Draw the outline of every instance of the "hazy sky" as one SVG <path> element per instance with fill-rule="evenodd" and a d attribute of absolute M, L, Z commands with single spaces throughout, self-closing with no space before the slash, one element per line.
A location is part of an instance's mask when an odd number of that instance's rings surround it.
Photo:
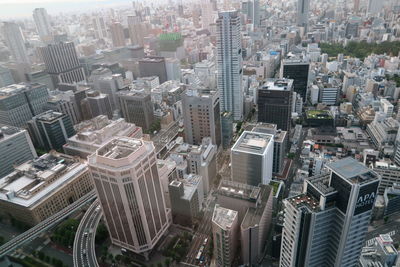
<path fill-rule="evenodd" d="M 56 14 L 60 12 L 66 12 L 79 10 L 86 11 L 90 9 L 106 8 L 115 6 L 124 5 L 132 5 L 132 0 L 0 0 L 0 20 L 15 17 L 24 17 L 31 16 L 33 9 L 38 7 L 42 7 L 46 8 L 49 15 Z"/>

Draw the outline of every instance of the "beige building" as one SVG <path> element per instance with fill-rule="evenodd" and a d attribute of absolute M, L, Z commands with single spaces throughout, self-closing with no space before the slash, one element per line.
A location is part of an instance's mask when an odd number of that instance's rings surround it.
<path fill-rule="evenodd" d="M 213 212 L 212 221 L 212 227 L 214 246 L 214 256 L 216 260 L 216 266 L 221 267 L 228 267 L 232 266 L 233 261 L 236 256 L 236 252 L 238 241 L 238 229 L 239 227 L 238 212 L 233 210 L 227 209 L 216 205 Z"/>
<path fill-rule="evenodd" d="M 76 158 L 53 151 L 36 159 L 24 163 L 16 167 L 12 173 L 0 179 L 0 213 L 10 216 L 17 220 L 25 223 L 29 225 L 34 225 L 51 216 L 85 195 L 93 189 L 87 165 Z"/>
<path fill-rule="evenodd" d="M 158 170 L 154 146 L 152 142 L 148 142 L 138 139 L 123 137 L 117 137 L 107 143 L 88 158 L 90 171 L 95 185 L 96 192 L 101 204 L 105 217 L 112 242 L 114 244 L 148 257 L 149 253 L 160 239 L 166 233 L 171 221 L 170 210 L 166 206 Z"/>
<path fill-rule="evenodd" d="M 74 156 L 79 156 L 85 159 L 116 136 L 122 136 L 136 138 L 141 138 L 143 134 L 141 128 L 132 123 L 128 123 L 122 118 L 115 120 L 109 120 L 107 116 L 103 115 L 100 115 L 90 120 L 85 121 L 75 126 L 77 134 L 67 139 L 67 143 L 63 147 L 65 153 Z"/>

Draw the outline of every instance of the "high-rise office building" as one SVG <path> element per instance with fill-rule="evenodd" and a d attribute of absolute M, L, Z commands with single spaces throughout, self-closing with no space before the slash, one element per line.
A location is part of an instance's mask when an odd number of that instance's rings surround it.
<path fill-rule="evenodd" d="M 87 96 L 81 103 L 81 105 L 85 112 L 84 117 L 86 119 L 90 119 L 96 117 L 100 115 L 106 115 L 110 120 L 113 116 L 113 111 L 109 95 L 101 93 L 98 91 L 89 91 L 87 92 Z"/>
<path fill-rule="evenodd" d="M 292 102 L 293 88 L 293 80 L 285 79 L 282 80 L 278 79 L 268 79 L 259 87 L 257 91 L 258 117 L 258 122 L 272 123 L 276 124 L 279 129 L 286 131 L 290 131 L 291 125 Z"/>
<path fill-rule="evenodd" d="M 134 45 L 144 46 L 144 31 L 142 23 L 140 16 L 132 15 L 127 17 L 129 34 L 131 40 L 131 44 Z"/>
<path fill-rule="evenodd" d="M 220 109 L 219 96 L 218 92 L 204 89 L 205 90 L 199 89 L 200 90 L 192 89 L 187 89 L 182 98 L 182 107 L 185 112 L 183 113 L 185 130 L 185 139 L 187 143 L 200 145 L 204 137 L 211 137 L 213 144 L 220 145 L 221 143 L 221 130 Z"/>
<path fill-rule="evenodd" d="M 67 42 L 65 43 L 62 42 L 54 44 L 49 44 L 48 46 L 39 48 L 41 55 L 46 66 L 47 71 L 51 76 L 53 80 L 54 85 L 58 86 L 59 83 L 71 83 L 71 84 L 85 80 L 85 74 L 83 68 L 78 61 L 78 57 L 76 52 L 75 47 L 73 42 Z"/>
<path fill-rule="evenodd" d="M 243 103 L 242 80 L 242 52 L 240 27 L 241 29 L 240 17 L 238 11 L 222 11 L 224 12 L 219 12 L 217 22 L 217 65 L 218 69 L 217 84 L 220 94 L 220 98 L 221 112 L 227 111 L 232 113 L 234 120 L 241 120 L 243 113 Z"/>
<path fill-rule="evenodd" d="M 201 14 L 202 28 L 205 29 L 210 29 L 210 24 L 213 24 L 215 21 L 214 15 L 213 4 L 211 1 L 212 0 L 203 0 L 205 1 L 201 1 Z"/>
<path fill-rule="evenodd" d="M 222 144 L 224 149 L 230 148 L 233 136 L 233 118 L 231 113 L 229 112 L 222 112 L 221 115 L 221 126 Z"/>
<path fill-rule="evenodd" d="M 14 79 L 12 75 L 10 70 L 7 68 L 0 66 L 0 88 L 13 84 L 14 84 Z"/>
<path fill-rule="evenodd" d="M 149 130 L 155 119 L 154 116 L 153 103 L 152 103 L 150 94 L 144 92 L 136 91 L 126 91 L 124 90 L 117 93 L 122 115 L 127 122 L 134 123 L 138 126 L 142 127 L 142 129 L 146 131 Z"/>
<path fill-rule="evenodd" d="M 312 177 L 306 180 L 302 194 L 284 200 L 285 208 L 285 214 L 282 237 L 280 263 L 280 267 L 307 266 L 311 267 L 324 266 L 331 266 L 356 267 L 367 231 L 379 184 L 379 176 L 374 172 L 353 158 L 345 158 L 326 165 L 330 173 Z"/>
<path fill-rule="evenodd" d="M 281 73 L 280 78 L 293 79 L 293 90 L 301 96 L 304 102 L 308 99 L 306 97 L 307 95 L 308 86 L 309 80 L 308 82 L 309 76 L 310 64 L 308 60 L 303 58 L 303 59 L 297 58 L 299 59 L 288 59 L 284 59 L 281 66 Z"/>
<path fill-rule="evenodd" d="M 247 20 L 251 22 L 255 27 L 259 27 L 260 25 L 260 4 L 259 0 L 250 0 L 248 1 L 243 1 L 242 4 L 242 13 L 246 15 L 247 16 Z"/>
<path fill-rule="evenodd" d="M 383 3 L 385 2 L 378 0 L 368 0 L 367 7 L 367 12 L 368 14 L 372 14 L 376 15 L 382 12 L 383 12 Z"/>
<path fill-rule="evenodd" d="M 152 142 L 147 142 L 142 140 L 123 137 L 119 137 L 112 140 L 89 157 L 88 162 L 91 174 L 94 181 L 96 192 L 104 213 L 112 243 L 137 253 L 143 254 L 147 257 L 150 252 L 165 233 L 171 223 L 170 212 L 166 207 L 156 162 L 155 148 Z"/>
<path fill-rule="evenodd" d="M 44 107 L 44 110 L 51 110 L 59 112 L 68 115 L 74 125 L 79 123 L 81 121 L 81 117 L 78 106 L 74 99 L 74 93 L 71 91 L 68 91 L 64 92 L 60 92 L 57 94 L 51 96 L 48 101 Z"/>
<path fill-rule="evenodd" d="M 264 133 L 244 131 L 232 148 L 231 151 L 232 179 L 233 181 L 256 186 L 260 184 L 268 184 L 272 178 L 273 156 L 273 135 Z"/>
<path fill-rule="evenodd" d="M 307 32 L 309 20 L 309 12 L 310 0 L 298 0 L 297 3 L 297 24 L 299 27 L 303 27 L 305 28 L 305 32 Z"/>
<path fill-rule="evenodd" d="M 12 172 L 14 169 L 15 164 L 21 164 L 27 161 L 37 157 L 36 152 L 30 137 L 27 131 L 23 129 L 11 126 L 0 125 L 0 178 Z"/>
<path fill-rule="evenodd" d="M 124 29 L 121 23 L 117 22 L 113 22 L 110 26 L 111 37 L 113 44 L 114 47 L 121 47 L 126 46 L 126 42 L 125 38 Z"/>
<path fill-rule="evenodd" d="M 7 125 L 10 125 L 18 127 L 25 127 L 27 122 L 33 117 L 41 113 L 49 97 L 46 86 L 39 84 L 29 84 L 21 83 L 7 86 L 7 87 L 0 88 L 0 123 Z"/>
<path fill-rule="evenodd" d="M 104 19 L 101 15 L 95 15 L 92 19 L 92 25 L 94 30 L 95 36 L 98 39 L 102 39 L 107 38 L 107 32 L 106 25 Z"/>
<path fill-rule="evenodd" d="M 43 148 L 47 150 L 54 149 L 61 149 L 67 141 L 67 139 L 75 134 L 74 128 L 70 118 L 68 115 L 50 110 L 33 117 L 28 123 L 28 128 L 34 142 L 36 146 Z"/>
<path fill-rule="evenodd" d="M 159 80 L 160 85 L 161 84 L 167 81 L 167 72 L 166 67 L 165 58 L 161 57 L 147 57 L 139 60 L 139 69 L 140 77 L 143 77 L 158 76 Z"/>
<path fill-rule="evenodd" d="M 5 44 L 6 44 L 10 51 L 14 61 L 18 63 L 24 63 L 29 64 L 30 62 L 25 44 L 25 40 L 20 27 L 19 25 L 13 22 L 3 22 L 2 33 L 5 40 Z"/>
<path fill-rule="evenodd" d="M 284 164 L 284 157 L 286 156 L 288 141 L 288 132 L 277 129 L 277 125 L 275 124 L 263 123 L 259 123 L 253 128 L 252 132 L 257 132 L 271 134 L 274 136 L 274 148 L 273 163 L 273 167 L 272 172 L 275 174 L 281 174 L 283 170 Z"/>
<path fill-rule="evenodd" d="M 118 101 L 116 93 L 124 87 L 125 87 L 124 82 L 123 76 L 120 74 L 112 74 L 114 75 L 109 75 L 102 77 L 100 77 L 96 82 L 95 80 L 94 85 L 95 89 L 105 94 L 108 94 L 109 97 L 111 102 L 112 110 L 114 110 L 118 108 Z"/>
<path fill-rule="evenodd" d="M 216 265 L 219 267 L 228 267 L 232 266 L 233 261 L 236 256 L 236 252 L 238 244 L 238 235 L 240 222 L 238 220 L 238 212 L 233 210 L 227 209 L 216 205 L 213 212 L 212 221 L 212 228 L 214 247 L 214 253 L 216 260 Z"/>
<path fill-rule="evenodd" d="M 33 12 L 33 16 L 36 27 L 39 35 L 42 40 L 42 41 L 46 41 L 50 39 L 51 33 L 51 27 L 49 17 L 45 8 L 35 8 Z"/>

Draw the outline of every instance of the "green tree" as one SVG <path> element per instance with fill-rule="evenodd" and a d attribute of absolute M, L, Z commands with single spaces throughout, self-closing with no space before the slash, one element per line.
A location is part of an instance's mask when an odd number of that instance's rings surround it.
<path fill-rule="evenodd" d="M 171 263 L 171 259 L 170 258 L 166 258 L 164 262 L 165 266 L 168 267 L 169 267 Z"/>
<path fill-rule="evenodd" d="M 109 235 L 107 228 L 105 225 L 106 224 L 100 223 L 102 224 L 99 224 L 97 229 L 96 232 L 95 243 L 97 244 L 101 244 L 105 242 Z"/>

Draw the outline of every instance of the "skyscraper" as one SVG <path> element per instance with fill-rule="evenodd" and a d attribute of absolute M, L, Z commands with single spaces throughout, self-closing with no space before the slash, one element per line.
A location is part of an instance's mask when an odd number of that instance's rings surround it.
<path fill-rule="evenodd" d="M 138 126 L 142 127 L 144 131 L 149 130 L 154 121 L 154 114 L 153 105 L 150 94 L 144 92 L 136 91 L 128 91 L 124 90 L 117 93 L 119 101 L 119 105 L 121 109 L 122 116 L 124 117 L 127 122 L 134 123 Z"/>
<path fill-rule="evenodd" d="M 260 184 L 268 184 L 272 178 L 273 160 L 273 153 L 274 147 L 273 142 L 273 135 L 264 133 L 244 131 L 232 148 L 231 150 L 232 180 L 236 182 L 257 186 Z"/>
<path fill-rule="evenodd" d="M 368 0 L 367 9 L 367 13 L 369 14 L 373 14 L 375 15 L 383 11 L 383 3 L 385 2 L 378 0 Z"/>
<path fill-rule="evenodd" d="M 241 48 L 240 17 L 237 11 L 222 11 L 224 12 L 219 12 L 217 22 L 217 54 L 218 76 L 218 82 L 217 84 L 220 94 L 221 112 L 227 111 L 232 113 L 234 120 L 241 120 L 243 113 L 243 103 L 242 80 L 242 46 Z"/>
<path fill-rule="evenodd" d="M 142 24 L 141 18 L 140 17 L 135 15 L 130 15 L 132 16 L 128 16 L 128 23 L 129 35 L 131 40 L 131 44 L 134 45 L 138 45 L 143 46 L 144 44 L 144 30 Z"/>
<path fill-rule="evenodd" d="M 61 42 L 56 44 L 50 44 L 44 47 L 40 47 L 39 50 L 45 64 L 47 71 L 51 76 L 55 85 L 58 86 L 59 83 L 74 83 L 86 80 L 83 68 L 78 61 L 78 57 L 76 52 L 75 47 L 73 42 L 67 42 L 65 43 Z"/>
<path fill-rule="evenodd" d="M 208 29 L 210 28 L 210 24 L 214 23 L 215 21 L 214 17 L 213 4 L 211 1 L 212 0 L 205 0 L 201 1 L 201 16 L 202 26 L 204 29 Z"/>
<path fill-rule="evenodd" d="M 272 123 L 276 124 L 278 129 L 286 131 L 290 131 L 291 125 L 292 96 L 293 92 L 293 80 L 287 79 L 280 80 L 276 79 L 267 79 L 263 84 L 257 91 L 257 101 L 259 113 L 258 114 L 258 122 Z"/>
<path fill-rule="evenodd" d="M 309 12 L 310 0 L 298 0 L 297 5 L 297 24 L 299 27 L 303 27 L 305 28 L 305 32 L 307 31 L 309 19 Z"/>
<path fill-rule="evenodd" d="M 28 132 L 24 129 L 11 126 L 7 126 L 0 124 L 0 178 L 5 176 L 13 171 L 16 164 L 21 164 L 27 161 L 37 157 L 37 155 Z"/>
<path fill-rule="evenodd" d="M 0 88 L 0 123 L 20 127 L 25 127 L 27 122 L 33 117 L 41 113 L 49 97 L 46 86 L 39 84 L 29 84 L 21 83 L 7 86 L 7 87 Z"/>
<path fill-rule="evenodd" d="M 356 267 L 367 231 L 379 183 L 379 176 L 374 172 L 353 158 L 345 158 L 326 165 L 330 172 L 306 179 L 303 194 L 284 200 L 285 208 L 285 214 L 281 247 L 280 267 L 306 266 L 310 267 L 325 266 L 330 267 L 337 266 Z"/>
<path fill-rule="evenodd" d="M 112 243 L 137 253 L 144 254 L 147 258 L 149 253 L 164 234 L 171 223 L 169 211 L 166 207 L 158 172 L 154 144 L 150 142 L 124 137 L 119 137 L 112 140 L 93 154 L 88 158 L 90 171 L 95 185 L 96 192 L 104 213 Z"/>
<path fill-rule="evenodd" d="M 30 62 L 26 49 L 25 44 L 25 40 L 22 34 L 21 27 L 20 29 L 19 25 L 13 22 L 5 22 L 3 23 L 2 32 L 4 39 L 5 37 L 5 42 L 10 51 L 14 61 L 18 63 L 24 63 L 29 64 Z"/>
<path fill-rule="evenodd" d="M 40 37 L 43 41 L 48 40 L 51 35 L 51 27 L 48 14 L 47 13 L 46 9 L 42 8 L 35 8 L 33 12 L 33 16 L 38 33 Z"/>
<path fill-rule="evenodd" d="M 189 89 L 182 95 L 182 107 L 185 112 L 183 113 L 185 130 L 185 139 L 187 143 L 192 144 L 200 145 L 204 137 L 211 137 L 213 144 L 220 145 L 221 143 L 221 130 L 220 109 L 219 96 L 217 92 L 208 90 L 195 90 Z"/>
<path fill-rule="evenodd" d="M 96 39 L 103 39 L 107 37 L 107 32 L 106 25 L 104 19 L 101 15 L 95 15 L 92 19 L 92 23 L 94 30 Z"/>
<path fill-rule="evenodd" d="M 236 252 L 237 248 L 239 227 L 240 223 L 238 220 L 238 212 L 233 210 L 227 209 L 216 205 L 213 212 L 212 221 L 212 229 L 214 245 L 214 253 L 216 258 L 216 262 L 217 266 L 222 267 L 228 267 L 232 266 L 233 259 L 236 257 Z"/>
<path fill-rule="evenodd" d="M 73 136 L 75 133 L 70 117 L 68 115 L 57 112 L 50 110 L 48 110 L 32 118 L 32 120 L 28 122 L 28 128 L 34 142 L 37 147 L 43 148 L 47 150 L 54 149 L 61 149 L 64 144 L 66 144 L 68 138 Z"/>
<path fill-rule="evenodd" d="M 117 22 L 113 22 L 110 26 L 111 36 L 114 48 L 115 47 L 127 46 L 126 45 L 125 37 L 124 33 L 124 29 L 121 23 Z"/>
<path fill-rule="evenodd" d="M 299 93 L 302 98 L 304 102 L 306 99 L 308 88 L 308 84 L 310 65 L 308 59 L 304 58 L 289 58 L 283 60 L 281 66 L 281 73 L 280 78 L 293 79 L 293 88 L 294 92 Z"/>

